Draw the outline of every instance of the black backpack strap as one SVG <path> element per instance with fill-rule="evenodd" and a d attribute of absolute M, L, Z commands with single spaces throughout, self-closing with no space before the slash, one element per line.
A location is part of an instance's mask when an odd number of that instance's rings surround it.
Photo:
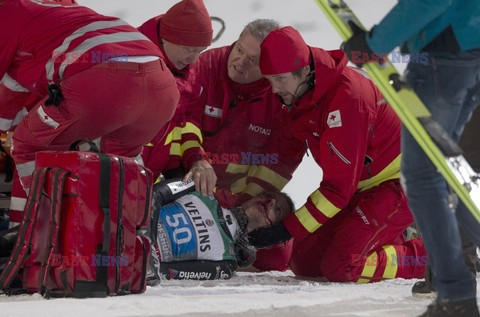
<path fill-rule="evenodd" d="M 97 246 L 97 254 L 102 257 L 107 256 L 110 246 L 110 233 L 111 227 L 110 204 L 110 183 L 111 161 L 109 156 L 105 154 L 99 153 L 100 170 L 99 181 L 99 207 L 102 211 L 104 215 L 103 228 L 103 242 Z M 73 297 L 79 298 L 96 297 L 105 297 L 109 294 L 108 283 L 108 267 L 103 265 L 96 265 L 96 281 L 75 281 Z M 55 293 L 50 295 L 55 296 Z"/>
<path fill-rule="evenodd" d="M 25 208 L 24 217 L 20 226 L 18 237 L 9 260 L 4 269 L 0 277 L 0 287 L 8 292 L 9 285 L 17 275 L 19 269 L 22 267 L 25 260 L 29 255 L 33 233 L 38 215 L 38 207 L 43 197 L 45 180 L 50 168 L 46 167 L 35 170 L 33 174 L 33 185 L 30 189 L 30 191 Z"/>
<path fill-rule="evenodd" d="M 102 258 L 108 256 L 110 244 L 111 219 L 110 208 L 110 183 L 111 163 L 110 156 L 103 154 L 99 154 L 100 164 L 100 176 L 99 199 L 99 205 L 104 215 L 103 229 L 104 233 L 102 245 L 98 245 L 98 251 Z M 97 266 L 96 279 L 97 283 L 100 287 L 104 287 L 105 295 L 108 295 L 108 275 L 107 266 L 100 265 Z"/>
<path fill-rule="evenodd" d="M 70 145 L 69 150 L 72 151 L 78 151 L 81 144 L 88 144 L 89 146 L 89 151 L 96 153 L 98 153 L 100 152 L 96 143 L 89 139 L 83 138 L 84 139 L 79 139 L 75 141 Z"/>
<path fill-rule="evenodd" d="M 55 168 L 52 170 L 53 178 L 51 185 L 51 220 L 48 232 L 48 244 L 47 248 L 48 250 L 42 263 L 40 274 L 41 284 L 41 294 L 46 298 L 50 298 L 50 290 L 48 288 L 48 281 L 50 276 L 50 272 L 54 256 L 58 251 L 58 236 L 60 228 L 60 222 L 62 205 L 62 201 L 64 190 L 64 184 L 70 173 L 69 171 L 61 168 Z M 63 285 L 63 291 L 65 291 L 68 285 Z"/>

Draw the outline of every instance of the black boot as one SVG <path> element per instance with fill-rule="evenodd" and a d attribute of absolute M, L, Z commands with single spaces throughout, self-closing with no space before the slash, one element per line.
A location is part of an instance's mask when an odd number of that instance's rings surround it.
<path fill-rule="evenodd" d="M 479 260 L 476 251 L 476 245 L 471 242 L 468 237 L 465 231 L 460 227 L 459 230 L 461 238 L 463 254 L 465 262 L 468 268 L 472 274 L 473 279 L 476 289 L 476 273 L 479 268 L 477 267 L 477 263 Z M 413 285 L 412 289 L 412 293 L 414 297 L 432 298 L 436 298 L 436 291 L 432 283 L 432 274 L 430 266 L 427 267 L 425 274 L 425 280 L 417 282 Z"/>
<path fill-rule="evenodd" d="M 9 257 L 12 251 L 17 239 L 19 229 L 19 225 L 16 226 L 11 228 L 7 230 L 0 232 L 0 257 Z"/>
<path fill-rule="evenodd" d="M 466 300 L 443 302 L 435 302 L 428 306 L 427 311 L 418 317 L 480 317 L 480 316 L 476 301 L 476 298 L 472 298 Z"/>
<path fill-rule="evenodd" d="M 9 260 L 10 256 L 12 252 L 17 239 L 18 234 L 19 230 L 19 226 L 15 226 L 7 230 L 0 232 L 0 274 L 2 273 Z M 19 280 L 15 279 L 15 286 L 18 286 L 18 281 Z"/>
<path fill-rule="evenodd" d="M 478 270 L 477 264 L 479 260 L 476 251 L 477 247 L 474 243 L 470 241 L 466 232 L 460 227 L 460 230 L 459 230 L 461 238 L 462 244 L 463 255 L 467 266 L 473 277 L 476 287 L 476 274 Z"/>
<path fill-rule="evenodd" d="M 428 265 L 426 269 L 424 281 L 420 281 L 415 283 L 412 288 L 412 295 L 416 297 L 425 298 L 429 298 L 434 299 L 436 296 L 436 292 L 434 286 L 433 288 L 432 279 L 431 267 Z"/>

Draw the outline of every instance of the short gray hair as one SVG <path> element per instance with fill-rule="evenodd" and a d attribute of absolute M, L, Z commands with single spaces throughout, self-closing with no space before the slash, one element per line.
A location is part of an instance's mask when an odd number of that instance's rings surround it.
<path fill-rule="evenodd" d="M 240 38 L 247 34 L 251 35 L 260 42 L 262 42 L 268 34 L 272 31 L 281 28 L 280 24 L 275 20 L 269 19 L 256 19 L 245 26 L 239 37 Z"/>

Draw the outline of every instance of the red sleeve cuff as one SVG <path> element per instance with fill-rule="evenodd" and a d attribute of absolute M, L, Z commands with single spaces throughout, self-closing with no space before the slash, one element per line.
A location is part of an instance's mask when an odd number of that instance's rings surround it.
<path fill-rule="evenodd" d="M 302 240 L 307 237 L 310 233 L 305 228 L 299 221 L 295 215 L 294 213 L 284 218 L 283 223 L 285 227 L 295 240 Z"/>
<path fill-rule="evenodd" d="M 189 171 L 195 162 L 203 159 L 207 160 L 208 158 L 203 148 L 199 147 L 189 149 L 183 153 L 183 161 L 185 168 L 186 171 Z"/>

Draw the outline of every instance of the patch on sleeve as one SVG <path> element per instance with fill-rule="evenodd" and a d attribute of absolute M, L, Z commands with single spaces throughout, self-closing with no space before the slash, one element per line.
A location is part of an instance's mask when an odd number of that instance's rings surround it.
<path fill-rule="evenodd" d="M 211 117 L 220 118 L 222 117 L 222 110 L 221 108 L 217 108 L 212 106 L 206 105 L 204 109 L 204 114 Z"/>
<path fill-rule="evenodd" d="M 60 125 L 59 123 L 49 116 L 46 113 L 42 107 L 41 105 L 36 111 L 41 121 L 51 127 L 55 129 Z"/>
<path fill-rule="evenodd" d="M 341 117 L 339 109 L 331 112 L 328 115 L 327 121 L 327 125 L 331 128 L 337 127 L 341 127 L 342 125 Z"/>

